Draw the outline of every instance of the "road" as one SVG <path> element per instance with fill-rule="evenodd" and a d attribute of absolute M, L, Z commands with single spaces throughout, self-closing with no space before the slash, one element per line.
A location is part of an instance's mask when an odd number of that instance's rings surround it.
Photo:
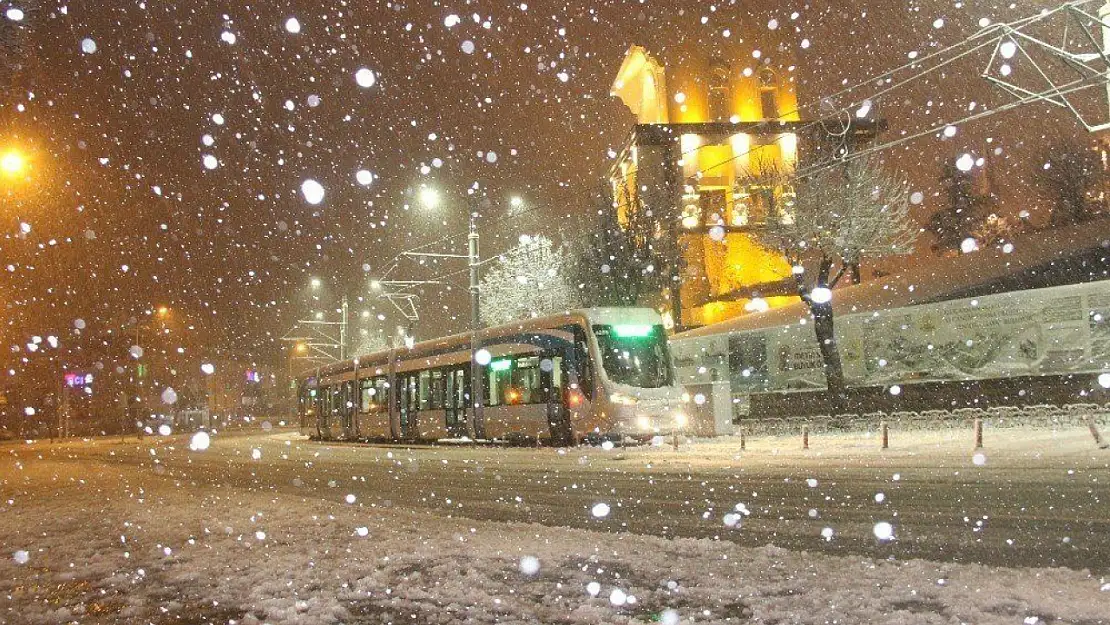
<path fill-rule="evenodd" d="M 519 522 L 666 537 L 717 538 L 746 546 L 774 545 L 796 551 L 1023 567 L 1065 567 L 1103 572 L 1110 568 L 1110 453 L 1096 449 L 1084 431 L 1002 430 L 988 432 L 986 449 L 975 459 L 967 432 L 893 433 L 892 450 L 880 451 L 873 436 L 814 436 L 809 451 L 800 450 L 798 440 L 779 438 L 750 440 L 743 453 L 734 438 L 672 447 L 546 449 L 447 447 L 388 447 L 312 442 L 286 432 L 258 431 L 248 434 L 218 434 L 204 451 L 189 450 L 187 435 L 119 442 L 106 439 L 50 445 L 44 442 L 3 447 L 3 497 L 18 497 L 27 506 L 48 495 L 49 482 L 20 483 L 12 463 L 55 469 L 60 474 L 107 472 L 135 484 L 160 480 L 197 488 L 239 488 L 260 493 L 344 503 L 351 495 L 360 507 L 406 509 L 427 517 Z M 878 540 L 872 532 L 880 521 L 893 524 L 895 540 Z M 591 513 L 595 503 L 607 503 L 612 511 L 602 519 Z"/>

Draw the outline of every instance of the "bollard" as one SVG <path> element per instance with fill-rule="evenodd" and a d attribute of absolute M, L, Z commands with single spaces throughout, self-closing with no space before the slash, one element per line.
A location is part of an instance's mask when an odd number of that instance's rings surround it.
<path fill-rule="evenodd" d="M 673 448 L 676 452 L 679 448 L 678 429 L 672 430 L 673 438 Z"/>
<path fill-rule="evenodd" d="M 744 431 L 741 428 L 740 433 L 740 448 L 743 452 L 746 448 L 746 439 Z"/>
<path fill-rule="evenodd" d="M 983 425 L 981 419 L 975 419 L 974 422 L 975 449 L 983 448 Z"/>
<path fill-rule="evenodd" d="M 802 433 L 803 439 L 803 450 L 809 450 L 809 425 L 803 425 Z"/>
<path fill-rule="evenodd" d="M 889 434 L 888 425 L 885 421 L 881 423 L 881 431 L 882 449 L 888 449 L 889 445 Z"/>
<path fill-rule="evenodd" d="M 1099 449 L 1106 449 L 1110 448 L 1110 443 L 1108 443 L 1102 438 L 1101 434 L 1097 428 L 1097 426 L 1093 416 L 1089 415 L 1084 417 L 1090 432 L 1094 439 L 1096 444 Z"/>

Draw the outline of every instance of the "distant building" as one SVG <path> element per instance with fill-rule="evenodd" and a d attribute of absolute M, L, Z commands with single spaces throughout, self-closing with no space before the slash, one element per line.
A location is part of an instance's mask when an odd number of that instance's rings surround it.
<path fill-rule="evenodd" d="M 668 45 L 660 56 L 634 44 L 628 51 L 611 88 L 611 94 L 621 99 L 638 119 L 608 176 L 621 223 L 646 215 L 655 221 L 655 237 L 669 238 L 677 258 L 679 280 L 658 302 L 675 326 L 686 328 L 715 323 L 752 311 L 785 305 L 796 300 L 790 265 L 783 257 L 756 244 L 750 233 L 772 219 L 791 220 L 794 191 L 790 184 L 771 187 L 748 184 L 767 170 L 792 172 L 802 151 L 814 161 L 854 147 L 875 134 L 874 112 L 866 107 L 849 116 L 832 117 L 819 123 L 805 122 L 799 112 L 791 59 L 776 51 L 763 52 L 748 43 L 710 49 L 696 42 L 686 45 Z"/>

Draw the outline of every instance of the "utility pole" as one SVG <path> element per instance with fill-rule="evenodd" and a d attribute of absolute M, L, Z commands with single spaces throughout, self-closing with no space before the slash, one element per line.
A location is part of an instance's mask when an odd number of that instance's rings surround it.
<path fill-rule="evenodd" d="M 339 360 L 345 360 L 347 347 L 347 333 L 349 313 L 349 305 L 348 298 L 345 294 L 342 299 L 341 310 L 341 320 L 339 329 L 340 333 L 339 346 Z"/>
<path fill-rule="evenodd" d="M 480 336 L 481 323 L 480 316 L 480 278 L 479 235 L 477 227 L 480 204 L 477 185 L 467 190 L 466 205 L 469 225 L 466 254 L 456 254 L 416 251 L 422 248 L 401 252 L 398 257 L 424 258 L 422 257 L 466 260 L 469 272 L 470 319 L 471 346 L 470 387 L 471 418 L 469 430 L 475 439 L 485 438 L 484 421 L 484 381 L 482 377 L 482 367 L 478 364 L 476 356 L 481 347 Z M 413 287 L 443 283 L 438 280 L 424 280 L 408 281 L 383 279 L 374 282 L 379 289 L 401 289 L 397 291 L 386 291 L 382 294 L 411 322 L 419 318 L 413 301 L 416 295 L 407 291 Z"/>
<path fill-rule="evenodd" d="M 469 287 L 471 314 L 471 398 L 474 408 L 473 427 L 475 439 L 484 438 L 484 386 L 481 373 L 482 368 L 477 361 L 477 353 L 480 348 L 479 332 L 481 327 L 480 323 L 479 254 L 479 235 L 477 229 L 477 196 L 472 193 L 468 198 L 469 223 L 468 242 Z"/>

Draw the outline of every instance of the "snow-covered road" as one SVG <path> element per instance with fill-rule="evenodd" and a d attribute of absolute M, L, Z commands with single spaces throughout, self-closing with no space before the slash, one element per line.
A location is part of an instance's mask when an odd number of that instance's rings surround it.
<path fill-rule="evenodd" d="M 1107 455 L 1077 432 L 1015 431 L 991 433 L 983 456 L 975 457 L 959 432 L 915 433 L 915 440 L 881 453 L 867 437 L 815 437 L 806 453 L 790 439 L 753 440 L 742 455 L 730 438 L 672 450 L 397 448 L 321 445 L 282 432 L 216 437 L 208 450 L 192 451 L 184 438 L 0 446 L 0 621 L 12 623 L 256 623 L 644 622 L 959 623 L 1110 623 L 1110 577 L 1105 577 L 1110 546 Z M 1076 569 L 1006 568 L 1057 562 Z M 883 522 L 890 523 L 894 540 L 876 539 Z"/>

